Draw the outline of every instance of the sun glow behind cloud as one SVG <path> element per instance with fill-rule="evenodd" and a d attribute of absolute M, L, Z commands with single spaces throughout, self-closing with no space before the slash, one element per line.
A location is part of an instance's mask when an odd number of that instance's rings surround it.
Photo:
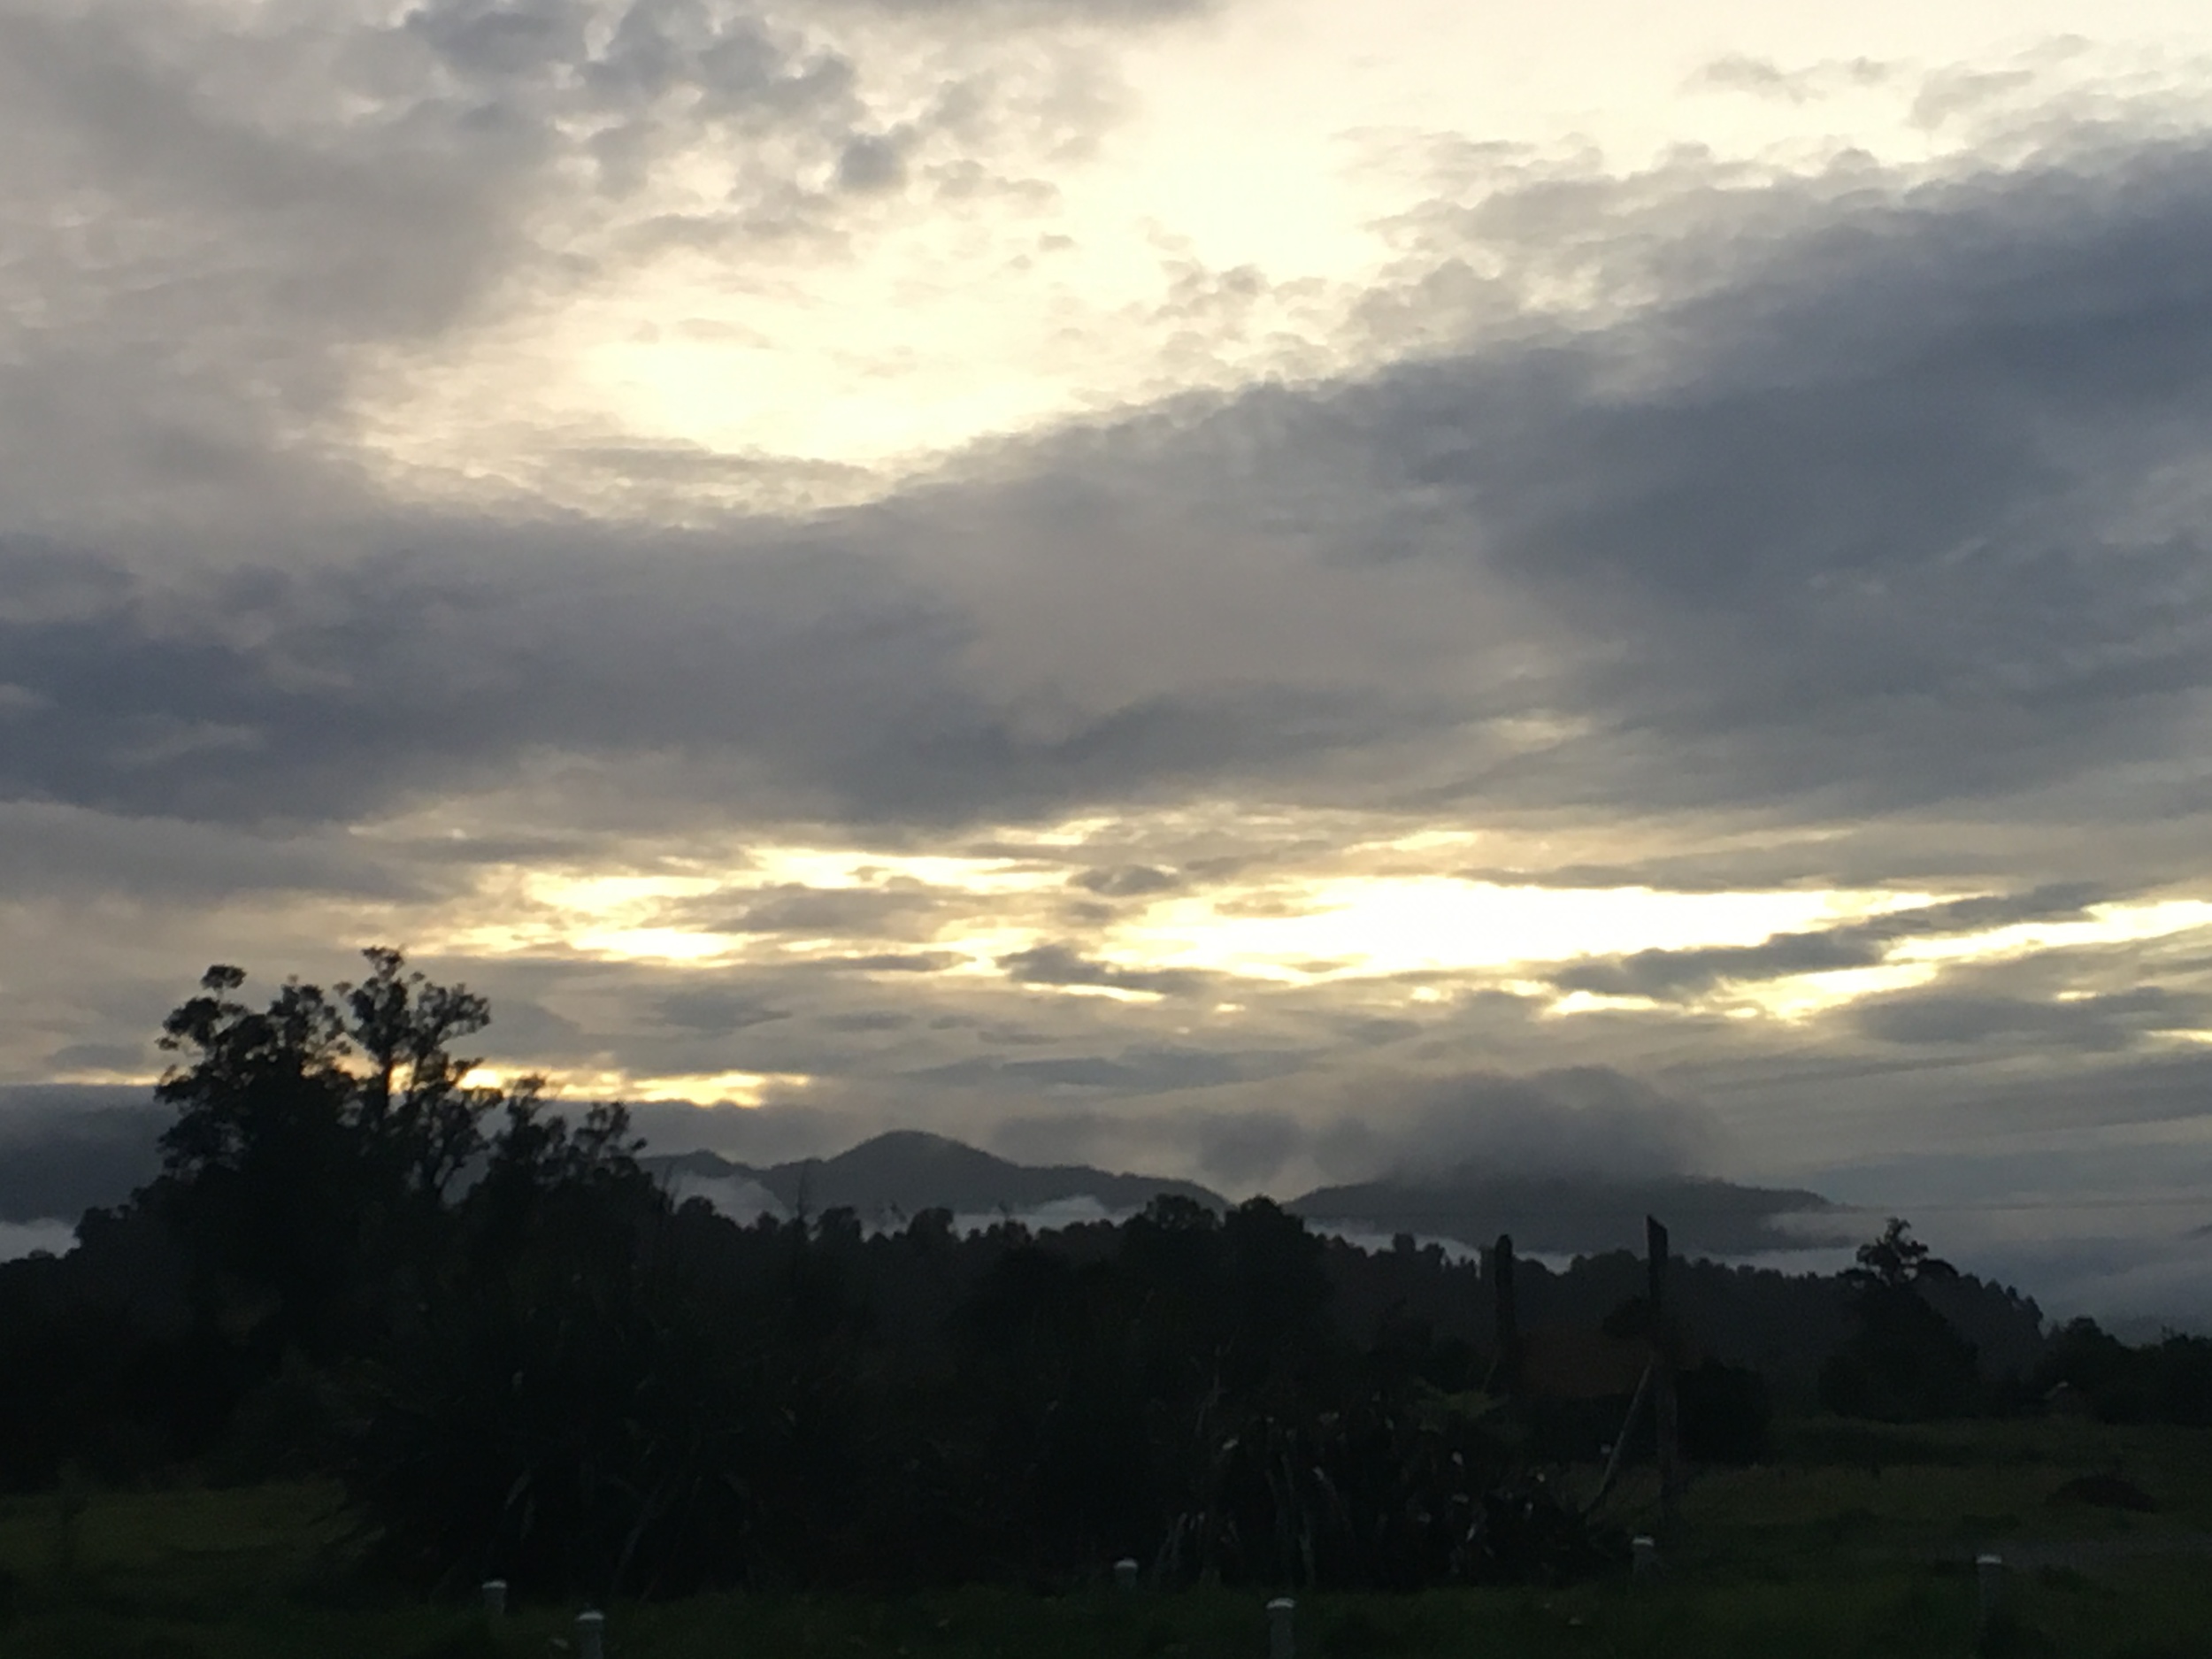
<path fill-rule="evenodd" d="M 649 190 L 598 209 L 564 201 L 533 228 L 561 282 L 517 291 L 462 336 L 356 362 L 352 431 L 399 487 L 439 493 L 504 488 L 618 513 L 635 503 L 572 455 L 626 445 L 689 451 L 700 464 L 671 488 L 709 506 L 783 499 L 775 463 L 848 469 L 805 485 L 816 502 L 860 498 L 968 443 L 1183 390 L 1359 370 L 1387 353 L 1361 305 L 1405 250 L 1406 217 L 1442 195 L 1472 202 L 1529 162 L 1624 173 L 1695 159 L 1802 172 L 1847 156 L 1919 165 L 1975 143 L 1978 120 L 2028 86 L 2039 96 L 2133 65 L 2138 81 L 2177 82 L 2177 47 L 2212 31 L 2160 5 L 2122 8 L 2104 19 L 2106 46 L 2033 44 L 2071 15 L 1855 8 L 1847 25 L 1770 9 L 1706 8 L 1687 18 L 1596 0 L 1540 12 L 1402 0 L 1354 10 L 1314 0 L 1267 0 L 1117 38 L 1100 33 L 1052 55 L 964 42 L 951 69 L 1017 107 L 981 173 L 951 129 L 922 137 L 897 189 L 872 198 L 841 198 L 821 160 L 798 158 L 763 214 L 792 221 L 741 234 L 697 231 L 740 189 L 719 140 L 660 157 Z M 926 115 L 940 89 L 913 75 L 871 90 L 867 117 L 890 127 Z M 1931 84 L 1929 67 L 1996 49 L 2006 74 Z M 872 24 L 845 16 L 819 39 L 869 56 Z M 2145 35 L 2162 40 L 2167 59 L 2129 54 Z"/>
<path fill-rule="evenodd" d="M 1310 972 L 1386 974 L 1488 969 L 1648 949 L 1756 943 L 1775 933 L 1858 918 L 1925 902 L 1924 895 L 1803 892 L 1677 893 L 1637 887 L 1609 888 L 1504 885 L 1433 874 L 1328 879 L 1302 891 L 1265 891 L 1251 899 L 1217 898 L 1159 906 L 1136 933 L 1161 963 L 1273 977 L 1302 973 L 1298 964 L 1329 964 Z"/>
<path fill-rule="evenodd" d="M 813 1079 L 802 1073 L 768 1073 L 735 1071 L 710 1073 L 676 1073 L 641 1075 L 620 1069 L 570 1066 L 548 1078 L 558 1097 L 580 1101 L 619 1100 L 627 1102 L 667 1102 L 757 1109 L 772 1097 L 784 1097 L 807 1087 Z M 470 1087 L 503 1088 L 530 1074 L 516 1068 L 484 1065 L 472 1069 L 463 1080 Z"/>
<path fill-rule="evenodd" d="M 471 924 L 432 942 L 437 948 L 499 956 L 572 955 L 691 973 L 817 962 L 853 972 L 902 974 L 919 951 L 937 975 L 1018 994 L 1095 997 L 1142 1007 L 1184 982 L 1145 976 L 1214 975 L 1253 987 L 1221 996 L 1215 1016 L 1241 1015 L 1253 995 L 1365 981 L 1404 1004 L 1435 1003 L 1441 984 L 1506 990 L 1566 1017 L 1612 1009 L 1701 1010 L 1749 1019 L 1798 1023 L 1867 997 L 1925 985 L 1950 968 L 2185 938 L 2212 929 L 2212 902 L 2173 898 L 2092 905 L 2076 916 L 1937 934 L 1900 933 L 1872 964 L 1715 983 L 1669 1005 L 1641 996 L 1552 989 L 1549 978 L 1577 964 L 1655 952 L 1755 947 L 1780 936 L 1814 934 L 1976 894 L 1883 888 L 1686 890 L 1479 879 L 1460 873 L 1482 836 L 1451 828 L 1365 839 L 1287 814 L 1269 826 L 1303 853 L 1197 883 L 1160 872 L 1141 890 L 1102 905 L 1084 885 L 1088 872 L 1116 869 L 1143 831 L 1134 821 L 1088 818 L 1024 833 L 1006 854 L 752 843 L 721 864 L 695 849 L 673 872 L 570 875 L 517 869 L 478 895 Z M 843 897 L 864 907 L 764 926 L 748 918 L 796 895 L 807 902 Z M 1010 964 L 1038 950 L 1070 951 L 1089 977 L 1013 976 Z M 656 1098 L 677 1098 L 704 1084 L 672 1079 L 653 1086 Z M 757 1097 L 757 1087 L 714 1084 L 733 1098 Z M 1206 818 L 1192 813 L 1179 827 L 1196 833 Z"/>

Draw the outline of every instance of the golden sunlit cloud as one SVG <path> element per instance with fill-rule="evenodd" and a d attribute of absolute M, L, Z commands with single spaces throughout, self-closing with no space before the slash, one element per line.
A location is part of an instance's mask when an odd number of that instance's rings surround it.
<path fill-rule="evenodd" d="M 1018 994 L 1155 1006 L 1175 987 L 1141 983 L 1148 972 L 1210 973 L 1281 988 L 1418 978 L 1392 996 L 1399 1002 L 1440 1003 L 1440 978 L 1536 1000 L 1550 1016 L 1673 1009 L 1793 1024 L 1865 998 L 1927 985 L 1947 968 L 2061 950 L 2134 944 L 2212 927 L 2212 902 L 2177 899 L 2095 905 L 2081 915 L 1954 934 L 1901 935 L 1877 964 L 1717 983 L 1682 1000 L 1554 989 L 1543 975 L 1582 961 L 1667 951 L 1754 947 L 1776 936 L 1839 928 L 1968 895 L 1868 887 L 1675 891 L 1640 886 L 1574 887 L 1473 879 L 1456 873 L 1492 838 L 1455 826 L 1373 838 L 1330 815 L 1248 814 L 1243 823 L 1302 850 L 1191 892 L 1173 887 L 1129 896 L 1091 921 L 1070 920 L 1075 876 L 1141 843 L 1140 824 L 1094 816 L 1018 833 L 1019 856 L 752 842 L 719 874 L 710 856 L 693 854 L 684 872 L 559 873 L 518 869 L 488 879 L 469 923 L 439 943 L 490 956 L 552 953 L 706 972 L 741 966 L 862 959 L 869 953 L 926 945 L 940 977 L 975 985 L 1005 982 L 1011 960 L 1046 947 L 1073 953 L 1083 970 L 1069 982 L 1021 979 Z M 691 918 L 793 893 L 896 895 L 916 901 L 896 938 L 872 934 L 864 922 L 813 931 L 733 932 Z M 734 1073 L 726 1085 L 690 1078 L 656 1081 L 652 1098 L 699 1098 L 702 1089 L 755 1099 L 760 1087 Z M 1209 833 L 1210 815 L 1197 809 L 1150 824 L 1194 836 Z M 1229 998 L 1221 1010 L 1242 1012 L 1247 999 Z"/>
<path fill-rule="evenodd" d="M 1927 895 L 1884 892 L 1669 893 L 1645 887 L 1590 888 L 1502 885 L 1439 876 L 1328 879 L 1302 891 L 1265 890 L 1280 914 L 1238 914 L 1238 900 L 1219 896 L 1160 905 L 1116 938 L 1162 965 L 1207 968 L 1266 978 L 1305 979 L 1342 973 L 1378 974 L 1505 968 L 1515 964 L 1657 949 L 1755 944 L 1775 933 L 1848 921 L 1929 902 Z"/>
<path fill-rule="evenodd" d="M 805 1074 L 729 1071 L 708 1073 L 640 1074 L 618 1068 L 593 1067 L 549 1068 L 539 1072 L 483 1064 L 472 1070 L 463 1080 L 471 1087 L 502 1088 L 528 1075 L 541 1075 L 557 1097 L 585 1101 L 694 1103 L 704 1110 L 723 1106 L 754 1110 L 772 1095 L 803 1090 L 814 1080 Z"/>
<path fill-rule="evenodd" d="M 1893 948 L 1892 958 L 1900 964 L 1937 964 L 1964 960 L 2025 955 L 2034 952 L 2139 942 L 2212 926 L 2212 902 L 2191 898 L 2091 905 L 2085 919 L 2029 922 L 1979 933 L 1904 940 Z"/>

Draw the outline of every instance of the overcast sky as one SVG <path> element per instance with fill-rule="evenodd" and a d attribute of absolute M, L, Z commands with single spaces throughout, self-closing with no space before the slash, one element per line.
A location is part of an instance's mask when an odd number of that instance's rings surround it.
<path fill-rule="evenodd" d="M 2159 0 L 1846 7 L 1303 0 L 0 0 L 0 1075 L 20 1135 L 73 1099 L 43 1085 L 142 1085 L 159 1019 L 211 961 L 329 979 L 380 941 L 493 997 L 490 1067 L 650 1102 L 656 1135 L 765 1158 L 835 1148 L 889 1125 L 940 1129 L 1014 1156 L 1144 1167 L 1247 1193 L 1452 1161 L 1785 1179 L 1909 1214 L 1955 1256 L 2014 1272 L 2054 1306 L 2212 1318 L 2212 12 Z"/>

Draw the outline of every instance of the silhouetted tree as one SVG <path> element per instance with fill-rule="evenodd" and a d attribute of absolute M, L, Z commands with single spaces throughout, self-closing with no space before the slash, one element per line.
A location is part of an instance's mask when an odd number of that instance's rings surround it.
<path fill-rule="evenodd" d="M 477 1062 L 454 1055 L 451 1043 L 486 1026 L 490 1010 L 480 996 L 406 972 L 403 953 L 381 947 L 365 951 L 372 971 L 361 983 L 323 988 L 291 979 L 259 1009 L 234 996 L 248 976 L 233 965 L 209 968 L 198 990 L 164 1021 L 161 1046 L 178 1057 L 155 1091 L 178 1115 L 162 1138 L 164 1176 L 146 1198 L 187 1247 L 207 1317 L 271 1363 L 291 1348 L 322 1363 L 372 1342 L 396 1271 L 432 1250 L 447 1188 L 486 1149 L 481 1121 L 508 1096 L 464 1081 Z"/>
<path fill-rule="evenodd" d="M 1912 1237 L 1908 1222 L 1892 1217 L 1878 1237 L 1858 1248 L 1855 1266 L 1842 1276 L 1852 1289 L 1852 1307 L 1859 1329 L 1822 1369 L 1820 1390 L 1823 1404 L 1841 1415 L 1895 1422 L 1964 1416 L 1975 1403 L 1979 1381 L 1976 1349 L 1920 1294 L 1923 1282 L 1956 1278 L 1956 1270 Z"/>

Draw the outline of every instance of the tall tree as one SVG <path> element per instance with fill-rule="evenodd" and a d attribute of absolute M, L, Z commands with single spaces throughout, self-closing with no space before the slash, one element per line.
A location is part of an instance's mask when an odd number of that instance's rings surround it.
<path fill-rule="evenodd" d="M 465 1081 L 477 1062 L 455 1055 L 451 1045 L 489 1023 L 488 1004 L 462 986 L 441 986 L 406 968 L 403 952 L 378 946 L 365 952 L 372 971 L 362 982 L 324 988 L 292 979 L 259 1009 L 236 995 L 248 976 L 234 965 L 211 966 L 193 995 L 165 1020 L 161 1045 L 177 1057 L 156 1091 L 178 1114 L 162 1138 L 164 1173 L 157 1198 L 196 1260 L 203 1297 L 219 1325 L 279 1351 L 292 1346 L 320 1359 L 358 1340 L 381 1284 L 368 1258 L 390 1262 L 419 1248 L 449 1186 L 487 1147 L 482 1120 L 506 1095 Z"/>
<path fill-rule="evenodd" d="M 1852 1287 L 1852 1307 L 1859 1329 L 1824 1366 L 1819 1384 L 1823 1403 L 1843 1415 L 1895 1421 L 1961 1416 L 1971 1409 L 1980 1382 L 1977 1351 L 1921 1294 L 1922 1284 L 1956 1277 L 1956 1270 L 1912 1237 L 1909 1222 L 1892 1217 L 1878 1237 L 1858 1248 L 1855 1266 L 1842 1276 Z"/>
<path fill-rule="evenodd" d="M 359 984 L 341 983 L 335 987 L 344 1007 L 346 1032 L 366 1064 L 356 1085 L 356 1119 L 365 1138 L 387 1151 L 416 1192 L 441 1195 L 484 1144 L 480 1120 L 503 1098 L 497 1090 L 467 1087 L 465 1079 L 481 1061 L 455 1056 L 452 1044 L 485 1028 L 491 1019 L 488 1001 L 461 986 L 439 986 L 419 972 L 407 972 L 401 950 L 373 946 L 364 951 L 373 972 Z"/>

